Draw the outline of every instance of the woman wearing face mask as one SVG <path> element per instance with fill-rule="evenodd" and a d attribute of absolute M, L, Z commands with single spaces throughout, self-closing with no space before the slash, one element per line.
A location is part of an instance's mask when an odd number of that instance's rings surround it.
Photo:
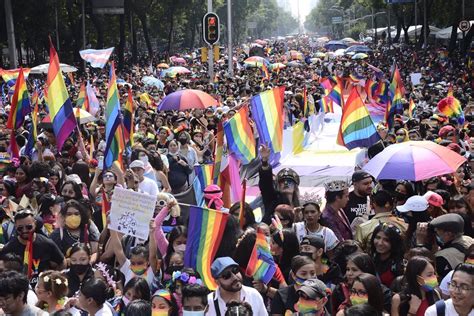
<path fill-rule="evenodd" d="M 59 310 L 63 309 L 65 301 L 66 296 L 68 292 L 68 285 L 67 280 L 65 276 L 59 272 L 55 271 L 46 271 L 41 273 L 37 282 L 35 289 L 38 299 L 37 306 L 51 314 Z"/>
<path fill-rule="evenodd" d="M 78 201 L 83 199 L 83 198 L 80 185 L 79 185 L 75 182 L 71 180 L 69 180 L 64 182 L 61 188 L 60 193 L 60 194 L 66 202 L 67 201 L 71 199 L 78 200 Z"/>
<path fill-rule="evenodd" d="M 190 165 L 185 157 L 180 154 L 179 150 L 179 146 L 176 140 L 169 141 L 167 159 L 168 157 L 169 165 L 168 180 L 172 190 L 173 194 L 179 193 L 185 191 L 190 182 L 189 176 L 193 171 L 192 165 Z"/>
<path fill-rule="evenodd" d="M 87 245 L 78 243 L 71 248 L 69 255 L 69 263 L 70 261 L 69 269 L 65 272 L 68 284 L 68 289 L 69 291 L 67 295 L 69 297 L 75 296 L 78 291 L 83 283 L 89 279 L 94 278 L 94 272 L 92 268 L 90 263 L 91 253 L 89 248 Z"/>
<path fill-rule="evenodd" d="M 316 278 L 316 271 L 314 265 L 314 261 L 307 257 L 298 255 L 293 258 L 291 262 L 291 277 L 295 281 L 293 285 L 279 289 L 276 293 L 272 301 L 270 314 L 273 316 L 285 315 L 288 310 L 293 313 L 296 313 L 295 306 L 298 300 L 297 292 L 306 280 Z"/>
<path fill-rule="evenodd" d="M 391 315 L 395 316 L 418 315 L 416 316 L 424 315 L 428 307 L 441 299 L 441 296 L 437 289 L 438 287 L 438 282 L 434 267 L 426 257 L 416 256 L 410 259 L 407 264 L 404 276 L 405 284 L 402 290 L 399 294 L 395 294 L 392 299 L 392 306 Z"/>
<path fill-rule="evenodd" d="M 130 259 L 126 258 L 118 233 L 115 231 L 110 231 L 111 236 L 110 239 L 110 246 L 113 250 L 120 267 L 120 271 L 125 275 L 125 284 L 135 276 L 144 278 L 148 283 L 151 289 L 154 278 L 158 271 L 157 267 L 156 244 L 154 236 L 154 223 L 150 221 L 150 237 L 148 247 L 140 245 L 135 246 L 131 251 Z"/>
<path fill-rule="evenodd" d="M 396 206 L 403 205 L 406 201 L 409 198 L 415 194 L 414 188 L 412 184 L 412 183 L 409 182 L 404 180 L 400 180 L 399 182 L 398 180 L 395 188 L 395 192 Z"/>
<path fill-rule="evenodd" d="M 270 246 L 271 252 L 273 256 L 275 261 L 280 268 L 285 279 L 287 283 L 291 280 L 289 278 L 292 264 L 291 263 L 293 257 L 299 254 L 299 243 L 297 238 L 295 234 L 292 230 L 282 230 L 284 231 L 274 233 L 271 238 Z"/>
<path fill-rule="evenodd" d="M 297 290 L 298 300 L 295 305 L 295 309 L 298 311 L 298 315 L 313 316 L 318 316 L 329 315 L 329 314 L 325 307 L 331 294 L 331 290 L 320 280 L 315 278 L 316 279 L 310 279 L 305 281 L 301 287 Z"/>
<path fill-rule="evenodd" d="M 98 230 L 94 223 L 90 220 L 87 208 L 82 204 L 74 200 L 69 200 L 62 208 L 60 213 L 61 215 L 61 219 L 64 223 L 64 227 L 60 227 L 54 230 L 50 238 L 55 242 L 64 254 L 75 244 L 79 242 L 85 243 L 90 246 L 92 255 L 92 263 L 95 263 L 96 259 L 99 235 L 100 235 Z"/>
<path fill-rule="evenodd" d="M 409 141 L 409 135 L 408 131 L 404 128 L 401 128 L 396 131 L 396 141 L 397 143 L 401 143 L 404 142 Z"/>
<path fill-rule="evenodd" d="M 379 280 L 374 275 L 363 273 L 356 277 L 351 288 L 350 295 L 351 306 L 362 304 L 368 304 L 375 308 L 379 314 L 384 313 L 383 300 L 383 293 L 381 285 Z M 340 310 L 335 316 L 344 316 L 344 311 Z"/>
<path fill-rule="evenodd" d="M 126 283 L 124 288 L 122 297 L 120 298 L 120 302 L 116 309 L 119 315 L 123 315 L 130 303 L 139 300 L 144 300 L 150 303 L 151 299 L 150 288 L 146 280 L 140 277 L 134 277 Z"/>
<path fill-rule="evenodd" d="M 153 315 L 160 315 L 177 316 L 179 315 L 178 311 L 178 307 L 175 298 L 168 290 L 162 289 L 154 293 L 152 297 L 152 311 Z"/>

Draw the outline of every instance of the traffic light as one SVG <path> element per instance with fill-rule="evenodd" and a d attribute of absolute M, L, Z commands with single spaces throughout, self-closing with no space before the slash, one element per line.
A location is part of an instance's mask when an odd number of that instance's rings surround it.
<path fill-rule="evenodd" d="M 218 16 L 214 13 L 210 12 L 205 15 L 203 19 L 203 39 L 208 45 L 212 45 L 219 41 L 219 20 Z"/>

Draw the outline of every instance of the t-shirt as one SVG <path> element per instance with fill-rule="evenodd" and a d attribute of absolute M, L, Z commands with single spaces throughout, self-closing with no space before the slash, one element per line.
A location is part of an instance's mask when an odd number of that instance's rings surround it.
<path fill-rule="evenodd" d="M 459 315 L 456 311 L 453 304 L 452 299 L 449 299 L 445 301 L 445 315 L 450 316 L 457 316 Z M 425 316 L 435 316 L 439 315 L 437 313 L 436 304 L 434 304 L 429 307 L 428 308 L 425 313 Z M 469 316 L 474 316 L 474 309 L 471 309 L 471 310 L 468 315 Z"/>
<path fill-rule="evenodd" d="M 138 190 L 139 192 L 148 194 L 152 196 L 157 196 L 157 195 L 159 191 L 156 182 L 146 177 L 144 177 L 143 181 L 140 182 Z"/>
<path fill-rule="evenodd" d="M 129 259 L 128 258 L 120 269 L 120 271 L 124 274 L 125 278 L 125 280 L 124 284 L 127 284 L 129 280 L 136 276 L 130 269 L 131 263 Z M 151 288 L 154 279 L 154 275 L 153 271 L 151 267 L 148 267 L 148 268 L 144 275 L 140 276 L 146 279 L 150 287 Z"/>
<path fill-rule="evenodd" d="M 45 311 L 44 311 L 39 308 L 34 306 L 26 305 L 21 314 L 18 315 L 23 316 L 45 316 L 50 315 Z"/>
<path fill-rule="evenodd" d="M 53 231 L 50 237 L 59 248 L 62 252 L 64 254 L 75 244 L 78 242 L 84 242 L 84 229 L 81 229 L 79 239 L 78 239 L 70 234 L 67 229 L 62 228 L 58 228 Z M 88 242 L 98 242 L 100 234 L 98 229 L 94 223 L 90 223 L 88 229 Z"/>
<path fill-rule="evenodd" d="M 288 286 L 277 291 L 271 303 L 271 310 L 270 314 L 280 314 L 285 315 L 287 311 L 296 312 L 294 306 L 299 298 L 294 287 L 295 286 Z"/>
<path fill-rule="evenodd" d="M 320 225 L 320 227 L 316 232 L 309 231 L 306 227 L 304 222 L 298 222 L 293 224 L 293 228 L 300 242 L 306 236 L 310 236 L 319 237 L 323 238 L 325 245 L 325 252 L 333 249 L 340 243 L 334 232 L 330 228 Z"/>
<path fill-rule="evenodd" d="M 344 210 L 345 213 L 348 218 L 350 223 L 352 223 L 356 217 L 361 217 L 365 215 L 368 215 L 368 201 L 367 197 L 360 197 L 355 194 L 353 190 L 352 192 L 349 193 L 349 200 Z"/>
<path fill-rule="evenodd" d="M 39 273 L 48 270 L 52 269 L 50 262 L 52 262 L 59 266 L 63 263 L 64 257 L 57 245 L 52 240 L 41 234 L 35 234 L 35 238 L 33 242 L 33 272 L 32 283 L 37 283 L 33 281 Z M 19 242 L 18 238 L 12 238 L 4 247 L 0 253 L 0 257 L 8 253 L 13 253 L 23 258 L 25 249 L 25 245 Z"/>

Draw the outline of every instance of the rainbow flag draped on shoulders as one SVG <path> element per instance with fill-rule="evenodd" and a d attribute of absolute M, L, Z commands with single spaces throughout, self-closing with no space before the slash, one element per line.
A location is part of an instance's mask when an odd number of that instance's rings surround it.
<path fill-rule="evenodd" d="M 253 279 L 268 284 L 271 280 L 276 271 L 276 266 L 267 241 L 265 237 L 264 233 L 258 230 L 256 234 L 256 241 L 250 258 L 245 272 L 247 276 L 253 277 Z"/>
<path fill-rule="evenodd" d="M 119 161 L 121 164 L 122 154 L 125 147 L 124 141 L 122 121 L 120 110 L 119 96 L 117 87 L 114 63 L 112 60 L 110 68 L 110 73 L 107 97 L 107 102 L 105 110 L 106 124 L 106 145 L 104 157 L 104 168 L 107 169 L 111 167 L 114 161 Z"/>
<path fill-rule="evenodd" d="M 368 110 L 365 105 L 356 88 L 352 88 L 351 92 L 343 110 L 341 120 L 337 141 L 339 145 L 344 146 L 350 150 L 357 147 L 369 147 L 379 141 L 380 137 L 376 129 Z"/>
<path fill-rule="evenodd" d="M 186 245 L 185 258 L 184 257 L 185 266 L 195 269 L 200 275 L 205 285 L 211 290 L 215 290 L 217 286 L 216 282 L 211 274 L 211 266 L 222 239 L 223 234 L 229 214 L 214 210 L 195 206 L 191 206 L 189 212 L 188 241 Z"/>
<path fill-rule="evenodd" d="M 74 115 L 72 103 L 69 97 L 60 66 L 58 55 L 53 45 L 50 40 L 50 60 L 47 78 L 46 102 L 49 110 L 49 113 L 56 139 L 56 145 L 59 151 L 61 150 L 64 143 L 76 127 L 76 119 Z"/>
<path fill-rule="evenodd" d="M 223 127 L 227 142 L 228 147 L 244 165 L 250 163 L 256 156 L 256 145 L 253 131 L 249 122 L 248 106 L 242 106 L 233 117 L 226 122 L 223 123 Z"/>
<path fill-rule="evenodd" d="M 283 129 L 283 113 L 284 95 L 285 87 L 277 87 L 261 93 L 251 98 L 251 110 L 253 119 L 259 135 L 261 143 L 268 144 L 271 150 L 275 153 L 282 151 Z"/>

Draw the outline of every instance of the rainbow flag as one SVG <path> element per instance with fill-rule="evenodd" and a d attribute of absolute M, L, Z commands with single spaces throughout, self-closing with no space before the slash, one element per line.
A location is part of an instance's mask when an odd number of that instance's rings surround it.
<path fill-rule="evenodd" d="M 342 116 L 337 141 L 339 145 L 344 146 L 350 150 L 357 147 L 369 147 L 381 139 L 370 116 L 369 112 L 363 102 L 356 88 L 353 87 L 345 106 L 342 110 Z"/>
<path fill-rule="evenodd" d="M 108 200 L 107 195 L 105 192 L 105 190 L 102 190 L 102 202 L 101 213 L 103 228 L 104 230 L 107 226 L 107 214 L 109 213 L 110 209 L 110 204 Z"/>
<path fill-rule="evenodd" d="M 389 91 L 387 82 L 382 80 L 377 83 L 377 87 L 375 91 L 374 98 L 377 103 L 380 103 L 387 104 L 389 100 Z"/>
<path fill-rule="evenodd" d="M 133 129 L 134 121 L 133 96 L 132 91 L 130 87 L 129 87 L 127 100 L 124 108 L 123 115 L 124 138 L 125 144 L 126 144 L 130 143 L 130 146 L 133 146 Z"/>
<path fill-rule="evenodd" d="M 20 72 L 21 71 L 23 72 L 25 80 L 27 79 L 31 69 L 29 68 L 20 68 L 9 70 L 1 69 L 0 67 L 0 75 L 5 82 L 6 82 L 7 86 L 11 87 L 15 85 Z"/>
<path fill-rule="evenodd" d="M 254 279 L 262 282 L 268 284 L 271 280 L 276 271 L 276 266 L 272 255 L 268 243 L 264 234 L 261 230 L 258 230 L 256 236 L 256 241 L 251 255 L 246 269 L 246 275 Z"/>
<path fill-rule="evenodd" d="M 325 79 L 321 81 L 320 84 L 324 91 L 325 95 L 328 95 L 331 91 L 333 88 L 333 86 L 330 80 L 329 79 Z"/>
<path fill-rule="evenodd" d="M 251 110 L 253 119 L 259 135 L 261 143 L 269 144 L 270 147 L 274 153 L 280 152 L 282 150 L 283 130 L 283 104 L 285 87 L 277 87 L 259 94 L 251 98 Z"/>
<path fill-rule="evenodd" d="M 304 122 L 300 121 L 294 125 L 293 128 L 292 132 L 293 146 L 293 154 L 297 154 L 303 151 L 304 149 Z"/>
<path fill-rule="evenodd" d="M 223 153 L 224 135 L 223 126 L 221 122 L 218 123 L 218 124 L 216 136 L 216 140 L 215 153 L 213 171 L 213 184 L 218 184 L 219 176 L 220 176 L 221 166 Z"/>
<path fill-rule="evenodd" d="M 27 276 L 29 280 L 30 279 L 32 275 L 33 269 L 32 270 L 33 258 L 33 232 L 30 232 L 28 240 L 26 244 L 24 252 L 23 265 L 24 272 Z"/>
<path fill-rule="evenodd" d="M 211 290 L 215 290 L 217 286 L 216 282 L 211 274 L 211 265 L 220 244 L 229 214 L 214 210 L 195 206 L 191 206 L 189 212 L 188 237 L 185 254 L 185 266 L 195 269 L 200 275 L 205 285 Z"/>
<path fill-rule="evenodd" d="M 331 91 L 327 96 L 332 99 L 335 103 L 342 107 L 343 107 L 344 103 L 344 101 L 342 93 L 342 83 L 340 79 L 338 78 L 336 79 L 337 83 L 336 84 Z"/>
<path fill-rule="evenodd" d="M 213 164 L 201 164 L 203 165 L 198 165 L 194 166 L 195 173 L 201 186 L 202 190 L 203 190 L 209 185 L 213 183 L 213 177 L 212 179 L 213 173 Z"/>
<path fill-rule="evenodd" d="M 268 69 L 268 68 L 264 62 L 261 67 L 262 72 L 262 76 L 264 80 L 265 79 L 269 80 L 270 78 L 270 73 Z"/>
<path fill-rule="evenodd" d="M 412 98 L 410 98 L 408 112 L 409 117 L 412 118 L 416 108 L 416 106 Z"/>
<path fill-rule="evenodd" d="M 11 104 L 11 108 L 8 119 L 6 128 L 10 129 L 20 129 L 22 126 L 26 115 L 31 114 L 30 102 L 27 88 L 26 83 L 22 69 L 20 67 L 19 75 L 16 81 L 14 92 Z"/>
<path fill-rule="evenodd" d="M 35 90 L 31 99 L 34 105 L 34 108 L 31 116 L 32 120 L 30 127 L 27 143 L 25 149 L 25 154 L 29 156 L 31 156 L 35 143 L 37 139 L 37 131 L 39 107 L 39 94 L 38 90 Z"/>
<path fill-rule="evenodd" d="M 107 102 L 105 110 L 106 124 L 106 144 L 104 160 L 104 170 L 110 168 L 115 160 L 121 161 L 122 157 L 122 153 L 125 147 L 122 126 L 122 120 L 120 110 L 119 96 L 116 81 L 114 62 L 112 60 L 110 70 L 110 76 L 107 97 Z"/>
<path fill-rule="evenodd" d="M 392 79 L 389 88 L 389 101 L 387 105 L 385 117 L 385 121 L 386 121 L 389 128 L 391 128 L 393 124 L 393 118 L 395 114 L 403 112 L 403 107 L 402 98 L 404 94 L 404 89 L 403 84 L 398 68 L 397 64 L 395 62 L 393 70 Z"/>
<path fill-rule="evenodd" d="M 367 100 L 370 101 L 371 101 L 374 99 L 376 91 L 378 86 L 376 81 L 372 79 L 367 79 L 365 86 L 365 91 L 367 96 Z"/>
<path fill-rule="evenodd" d="M 249 118 L 248 107 L 244 106 L 237 111 L 237 112 L 233 117 L 226 122 L 223 123 L 223 128 L 227 141 L 228 149 L 235 154 L 238 159 L 241 160 L 243 165 L 250 163 L 256 156 L 256 145 L 253 131 L 249 122 Z"/>
<path fill-rule="evenodd" d="M 321 111 L 325 113 L 334 113 L 333 101 L 327 96 L 322 96 L 320 100 L 319 101 Z"/>
<path fill-rule="evenodd" d="M 447 97 L 444 98 L 438 102 L 437 106 L 439 111 L 449 117 L 457 118 L 459 124 L 463 124 L 465 119 L 464 117 L 464 113 L 459 100 L 458 99 L 454 97 L 452 87 L 449 87 Z"/>
<path fill-rule="evenodd" d="M 56 137 L 56 146 L 60 152 L 65 141 L 76 128 L 76 119 L 74 115 L 72 103 L 69 97 L 67 89 L 63 78 L 57 53 L 52 43 L 50 41 L 50 60 L 47 78 L 47 88 L 46 99 L 50 117 L 53 127 L 54 133 Z"/>
<path fill-rule="evenodd" d="M 80 87 L 80 91 L 78 97 L 76 101 L 76 107 L 78 108 L 82 108 L 82 109 L 87 111 L 88 113 L 90 110 L 90 108 L 86 91 L 86 87 L 84 83 L 85 82 L 82 82 Z"/>

